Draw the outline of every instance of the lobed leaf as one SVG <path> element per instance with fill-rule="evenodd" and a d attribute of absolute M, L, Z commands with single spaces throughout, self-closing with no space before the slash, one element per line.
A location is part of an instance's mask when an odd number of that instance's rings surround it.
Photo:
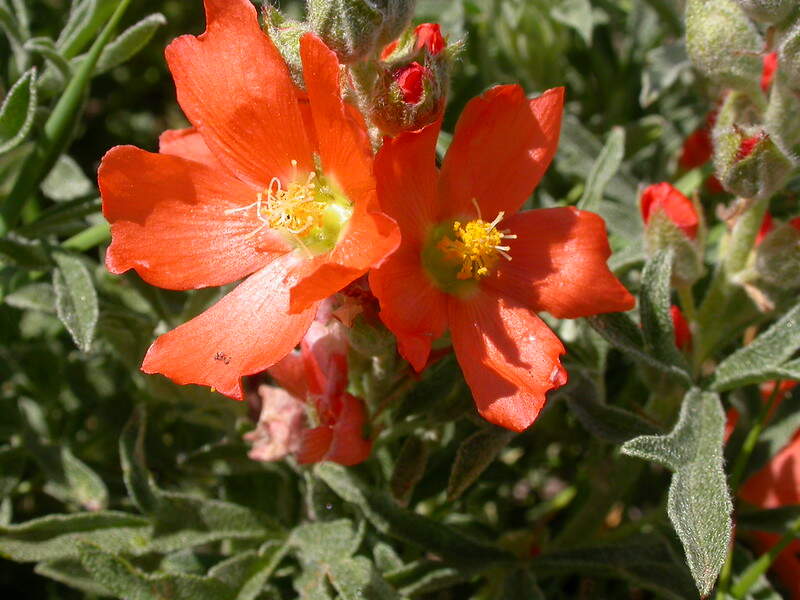
<path fill-rule="evenodd" d="M 730 355 L 717 366 L 711 386 L 716 391 L 724 391 L 777 378 L 776 375 L 785 374 L 787 379 L 794 379 L 800 370 L 800 359 L 786 362 L 800 347 L 800 304 L 797 304 L 769 328 L 758 336 L 753 342 Z"/>
<path fill-rule="evenodd" d="M 723 462 L 723 445 L 725 417 L 718 395 L 695 389 L 689 391 L 684 399 L 678 422 L 672 432 L 663 436 L 643 436 L 626 442 L 622 447 L 622 453 L 663 464 L 674 472 L 667 499 L 668 515 L 683 545 L 688 563 L 698 589 L 704 597 L 710 592 L 726 559 L 731 538 L 732 526 L 731 515 L 732 509 Z"/>

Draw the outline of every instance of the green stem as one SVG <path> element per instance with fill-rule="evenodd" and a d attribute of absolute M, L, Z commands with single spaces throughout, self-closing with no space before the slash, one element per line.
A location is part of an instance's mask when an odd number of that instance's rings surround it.
<path fill-rule="evenodd" d="M 789 544 L 800 536 L 800 519 L 794 521 L 790 528 L 770 550 L 762 555 L 745 570 L 731 591 L 731 596 L 735 599 L 742 599 L 756 582 L 768 569 L 777 557 Z"/>
<path fill-rule="evenodd" d="M 755 246 L 755 242 L 769 204 L 769 198 L 763 198 L 753 202 L 749 209 L 744 212 L 738 219 L 733 228 L 725 259 L 725 270 L 729 277 L 734 277 L 745 269 L 749 255 Z"/>
<path fill-rule="evenodd" d="M 76 234 L 64 241 L 61 245 L 63 248 L 80 252 L 85 251 L 98 245 L 106 241 L 110 238 L 110 226 L 106 223 L 101 223 L 90 227 Z"/>
<path fill-rule="evenodd" d="M 758 416 L 755 424 L 750 430 L 736 459 L 730 480 L 731 489 L 735 492 L 738 488 L 752 453 L 765 426 L 769 415 L 777 398 L 781 384 L 781 380 L 776 380 L 774 384 L 774 388 L 767 402 L 763 404 Z"/>
<path fill-rule="evenodd" d="M 74 128 L 75 119 L 83 103 L 84 95 L 102 51 L 112 38 L 114 32 L 131 0 L 121 0 L 104 28 L 93 44 L 81 65 L 65 89 L 44 126 L 41 138 L 34 151 L 28 156 L 10 193 L 0 212 L 0 237 L 17 225 L 23 207 L 67 145 Z"/>

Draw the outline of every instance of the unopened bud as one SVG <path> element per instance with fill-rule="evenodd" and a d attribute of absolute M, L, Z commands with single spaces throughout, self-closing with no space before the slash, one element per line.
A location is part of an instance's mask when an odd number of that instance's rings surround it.
<path fill-rule="evenodd" d="M 788 17 L 795 5 L 796 0 L 735 0 L 748 17 L 756 21 L 769 24 L 779 23 Z"/>
<path fill-rule="evenodd" d="M 762 59 L 762 65 L 761 88 L 764 93 L 768 93 L 772 85 L 773 79 L 778 66 L 778 56 L 777 52 L 771 52 L 764 55 Z"/>
<path fill-rule="evenodd" d="M 296 85 L 304 89 L 303 70 L 300 52 L 300 38 L 311 29 L 306 23 L 286 18 L 276 9 L 267 3 L 264 10 L 264 29 L 278 49 L 287 65 L 291 76 Z"/>
<path fill-rule="evenodd" d="M 758 95 L 758 84 L 762 70 L 762 65 L 759 57 L 763 47 L 763 42 L 756 28 L 739 7 L 734 0 L 688 0 L 686 7 L 686 35 L 687 51 L 694 65 L 698 70 L 718 84 Z"/>
<path fill-rule="evenodd" d="M 374 56 L 385 43 L 398 35 L 410 21 L 414 11 L 416 0 L 308 0 L 307 5 L 308 20 L 312 28 L 330 48 L 334 50 L 343 63 L 354 63 Z"/>
<path fill-rule="evenodd" d="M 673 276 L 673 283 L 677 286 L 689 285 L 699 278 L 703 273 L 700 248 L 697 240 L 701 222 L 700 216 L 693 202 L 667 182 L 649 186 L 644 190 L 640 198 L 640 208 L 645 227 L 645 243 L 647 255 L 652 255 L 665 248 L 674 248 Z"/>
<path fill-rule="evenodd" d="M 453 55 L 458 46 L 448 47 L 437 24 L 426 23 L 404 33 L 402 37 L 384 48 L 378 81 L 370 99 L 370 119 L 385 135 L 396 135 L 403 131 L 416 130 L 436 120 L 443 108 L 448 88 Z"/>
<path fill-rule="evenodd" d="M 720 110 L 714 132 L 714 159 L 716 175 L 726 190 L 742 198 L 757 199 L 769 197 L 783 186 L 794 167 L 792 160 L 777 146 L 772 138 L 760 124 L 760 111 L 752 105 L 748 97 L 740 93 L 730 92 Z"/>
<path fill-rule="evenodd" d="M 756 255 L 756 269 L 758 273 L 765 281 L 782 289 L 792 289 L 800 287 L 800 218 L 796 218 L 786 224 L 781 224 L 777 226 L 766 236 L 758 247 Z"/>

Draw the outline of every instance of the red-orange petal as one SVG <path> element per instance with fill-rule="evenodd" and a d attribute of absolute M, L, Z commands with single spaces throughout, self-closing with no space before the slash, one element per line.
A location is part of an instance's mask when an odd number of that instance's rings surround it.
<path fill-rule="evenodd" d="M 293 351 L 267 369 L 268 374 L 275 380 L 275 382 L 296 398 L 305 402 L 308 396 L 309 390 L 306 372 L 305 360 L 299 351 Z"/>
<path fill-rule="evenodd" d="M 221 393 L 236 399 L 242 399 L 240 380 L 242 376 L 263 371 L 288 354 L 298 343 L 314 318 L 316 305 L 297 315 L 288 315 L 289 287 L 305 265 L 295 252 L 273 262 L 247 279 L 215 305 L 197 317 L 160 337 L 150 346 L 141 369 L 147 373 L 161 373 L 179 384 L 196 384 L 212 387 Z"/>
<path fill-rule="evenodd" d="M 554 156 L 558 143 L 564 99 L 564 88 L 554 88 L 531 100 L 526 97 L 521 87 L 517 85 L 496 86 L 468 103 L 457 123 L 453 140 L 443 163 L 440 186 L 444 212 L 440 216 L 441 220 L 457 216 L 473 216 L 475 212 L 471 202 L 475 199 L 480 207 L 484 220 L 491 221 L 502 210 L 509 216 L 519 209 L 536 187 Z"/>
<path fill-rule="evenodd" d="M 215 170 L 201 163 L 166 154 L 152 154 L 132 146 L 120 146 L 112 149 L 103 158 L 98 173 L 104 215 L 111 225 L 112 242 L 106 256 L 106 265 L 111 272 L 120 274 L 133 267 L 149 284 L 170 289 L 187 289 L 228 284 L 252 273 L 289 250 L 285 241 L 263 225 L 256 216 L 255 208 L 230 212 L 253 203 L 257 197 L 254 189 L 219 170 Z"/>
<path fill-rule="evenodd" d="M 374 192 L 370 192 L 368 199 L 355 205 L 354 210 L 346 231 L 333 250 L 310 261 L 311 267 L 306 275 L 291 290 L 291 310 L 295 312 L 303 310 L 312 303 L 320 301 L 337 292 L 372 268 L 381 264 L 400 244 L 400 234 L 395 222 L 382 213 L 375 212 Z"/>
<path fill-rule="evenodd" d="M 566 352 L 559 339 L 537 315 L 505 298 L 487 293 L 479 293 L 467 301 L 451 297 L 448 304 L 448 311 L 452 340 L 457 359 L 475 400 L 479 413 L 490 422 L 514 431 L 522 431 L 532 424 L 545 404 L 547 392 L 566 383 L 567 377 L 558 357 Z"/>
<path fill-rule="evenodd" d="M 167 130 L 162 133 L 159 138 L 159 153 L 177 156 L 190 160 L 202 163 L 214 169 L 223 169 L 222 165 L 218 162 L 206 144 L 204 140 L 194 127 L 190 127 L 182 130 Z"/>
<path fill-rule="evenodd" d="M 362 401 L 348 394 L 344 394 L 341 398 L 342 405 L 341 411 L 332 427 L 332 437 L 330 446 L 323 459 L 347 466 L 354 465 L 362 462 L 368 458 L 372 445 L 371 441 L 363 437 L 364 427 L 367 421 L 366 411 Z"/>
<path fill-rule="evenodd" d="M 166 49 L 166 58 L 176 84 L 178 100 L 186 116 L 202 135 L 215 157 L 241 179 L 260 188 L 266 188 L 273 176 L 285 181 L 292 176 L 292 160 L 296 161 L 301 174 L 313 170 L 312 152 L 297 99 L 298 90 L 291 80 L 286 64 L 272 42 L 259 26 L 255 8 L 249 0 L 205 0 L 207 29 L 200 37 L 185 35 L 173 41 Z"/>
<path fill-rule="evenodd" d="M 438 208 L 438 170 L 435 163 L 436 155 L 436 146 L 442 120 L 437 121 L 417 131 L 405 132 L 393 138 L 386 138 L 375 160 L 375 170 L 377 179 L 378 201 L 382 210 L 396 221 L 402 233 L 402 246 L 406 249 L 420 249 L 430 227 L 434 225 Z"/>
<path fill-rule="evenodd" d="M 499 227 L 519 237 L 507 241 L 512 260 L 499 259 L 496 275 L 485 280 L 484 285 L 511 296 L 536 311 L 546 311 L 559 318 L 575 318 L 602 313 L 627 311 L 634 307 L 635 299 L 609 270 L 605 262 L 611 254 L 604 222 L 597 214 L 568 207 L 561 207 L 521 212 L 502 222 Z"/>
<path fill-rule="evenodd" d="M 340 76 L 339 62 L 335 54 L 314 33 L 307 33 L 301 39 L 300 45 L 303 70 L 323 173 L 337 184 L 353 202 L 357 202 L 375 189 L 372 161 L 373 155 L 365 124 L 357 111 L 353 111 L 343 100 L 339 84 Z"/>
<path fill-rule="evenodd" d="M 378 268 L 371 271 L 369 277 L 370 287 L 380 303 L 380 317 L 384 324 L 396 335 L 399 353 L 409 362 L 416 371 L 421 371 L 426 365 L 431 349 L 431 344 L 443 334 L 447 326 L 447 297 L 437 289 L 423 270 L 418 250 L 402 248 Z"/>

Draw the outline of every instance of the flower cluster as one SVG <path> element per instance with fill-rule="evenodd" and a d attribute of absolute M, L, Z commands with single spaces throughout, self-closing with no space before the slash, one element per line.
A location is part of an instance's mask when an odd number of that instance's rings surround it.
<path fill-rule="evenodd" d="M 299 84 L 248 0 L 205 0 L 207 32 L 179 37 L 165 52 L 190 129 L 164 132 L 157 154 L 126 145 L 108 151 L 98 171 L 105 216 L 111 224 L 112 240 L 105 263 L 113 274 L 133 269 L 148 283 L 167 289 L 184 290 L 242 282 L 206 312 L 156 339 L 143 359 L 143 371 L 163 374 L 180 384 L 199 384 L 236 399 L 244 399 L 242 377 L 261 373 L 258 427 L 248 435 L 255 460 L 274 460 L 293 453 L 302 464 L 326 459 L 352 465 L 370 454 L 369 411 L 375 408 L 348 391 L 353 311 L 345 319 L 330 312 L 330 298 L 366 273 L 380 312 L 373 328 L 386 327 L 396 337 L 399 354 L 418 372 L 430 363 L 431 347 L 451 344 L 480 412 L 489 421 L 519 432 L 532 424 L 545 403 L 547 392 L 565 384 L 564 345 L 535 313 L 543 310 L 560 319 L 631 309 L 635 300 L 605 265 L 610 251 L 602 218 L 571 207 L 520 210 L 550 164 L 558 144 L 565 90 L 558 87 L 530 100 L 517 85 L 496 86 L 469 103 L 459 119 L 450 148 L 439 169 L 435 151 L 442 122 L 450 49 L 437 24 L 425 24 L 409 30 L 365 63 L 382 71 L 366 94 L 356 66 L 347 67 L 313 30 L 297 36 L 303 87 Z M 373 126 L 394 137 L 376 138 L 370 136 Z"/>

